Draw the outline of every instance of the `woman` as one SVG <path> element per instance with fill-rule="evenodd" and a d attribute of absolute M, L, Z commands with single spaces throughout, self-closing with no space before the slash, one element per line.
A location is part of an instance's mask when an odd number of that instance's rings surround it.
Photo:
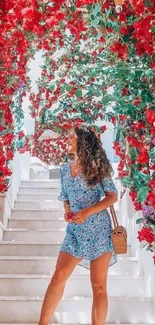
<path fill-rule="evenodd" d="M 84 259 L 90 262 L 90 275 L 93 293 L 92 320 L 92 325 L 104 325 L 106 317 L 108 304 L 107 297 L 107 274 L 109 266 L 116 262 L 111 236 L 112 227 L 110 217 L 106 209 L 117 201 L 117 191 L 111 178 L 112 169 L 110 164 L 103 149 L 100 141 L 91 129 L 83 127 L 75 127 L 70 134 L 68 143 L 69 147 L 69 155 L 74 154 L 74 161 L 63 165 L 60 171 L 61 179 L 61 191 L 59 199 L 64 201 L 65 219 L 68 223 L 66 232 L 66 236 L 62 245 L 57 262 L 56 269 L 48 288 L 44 300 L 39 325 L 48 325 L 60 299 L 62 298 L 66 282 L 77 265 Z M 69 218 L 71 213 L 74 214 L 72 219 Z"/>

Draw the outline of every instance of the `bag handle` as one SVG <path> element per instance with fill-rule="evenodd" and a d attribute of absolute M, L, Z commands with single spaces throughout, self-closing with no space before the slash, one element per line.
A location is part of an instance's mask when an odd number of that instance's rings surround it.
<path fill-rule="evenodd" d="M 115 210 L 113 204 L 110 208 L 110 212 L 112 216 L 114 227 L 115 228 L 117 228 L 119 226 L 118 221 Z"/>
<path fill-rule="evenodd" d="M 113 205 L 111 206 L 110 207 L 110 211 L 112 218 L 114 226 L 114 228 L 117 228 L 119 225 L 115 210 Z M 104 192 L 104 188 L 101 180 L 100 183 L 101 187 L 103 190 Z"/>

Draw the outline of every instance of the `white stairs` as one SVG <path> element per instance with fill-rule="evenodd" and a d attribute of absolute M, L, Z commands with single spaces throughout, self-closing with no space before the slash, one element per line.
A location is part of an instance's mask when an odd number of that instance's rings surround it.
<path fill-rule="evenodd" d="M 57 200 L 59 189 L 59 184 L 58 180 L 31 180 L 22 182 L 17 200 L 8 223 L 8 227 L 4 233 L 4 237 L 2 242 L 0 242 L 0 324 L 37 324 L 44 295 L 54 269 L 58 253 L 65 234 L 65 230 L 66 224 L 63 218 L 63 204 Z M 107 323 L 114 324 L 155 324 L 154 304 L 152 297 L 148 297 L 145 291 L 144 280 L 143 274 L 139 272 L 138 262 L 134 256 L 131 256 L 131 247 L 128 245 L 128 252 L 126 256 L 118 256 L 118 262 L 109 269 L 108 285 L 109 303 L 109 310 L 107 319 Z M 63 299 L 60 303 L 53 318 L 53 324 L 90 324 L 91 304 L 92 294 L 89 279 L 89 270 L 78 266 L 69 280 L 67 284 Z"/>

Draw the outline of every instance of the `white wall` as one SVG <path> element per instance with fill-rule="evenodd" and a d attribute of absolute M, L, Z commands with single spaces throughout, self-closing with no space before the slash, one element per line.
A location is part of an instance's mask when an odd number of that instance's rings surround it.
<path fill-rule="evenodd" d="M 40 65 L 44 65 L 44 61 L 42 57 L 42 53 L 41 51 L 37 53 L 34 58 L 30 63 L 28 67 L 31 70 L 27 73 L 30 78 L 32 82 L 31 86 L 32 88 L 32 92 L 36 93 L 38 92 L 38 88 L 37 87 L 36 82 L 41 75 L 41 70 Z M 24 99 L 23 103 L 22 108 L 24 112 L 24 129 L 27 135 L 28 134 L 33 134 L 34 132 L 34 119 L 31 118 L 29 109 L 28 108 L 30 105 L 29 96 L 26 96 Z"/>
<path fill-rule="evenodd" d="M 111 162 L 114 162 L 114 156 L 113 143 L 114 129 L 112 123 L 108 122 L 106 124 L 107 129 L 101 137 L 102 144 L 104 149 L 105 149 L 107 156 Z"/>

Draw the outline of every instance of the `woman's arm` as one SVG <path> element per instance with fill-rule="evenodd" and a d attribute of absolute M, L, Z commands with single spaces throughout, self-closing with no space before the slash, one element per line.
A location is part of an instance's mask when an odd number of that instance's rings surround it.
<path fill-rule="evenodd" d="M 71 207 L 70 209 L 70 204 L 68 200 L 65 200 L 64 203 L 64 211 L 65 209 L 64 217 L 66 222 L 71 223 L 73 222 L 72 217 L 70 217 L 68 216 L 70 212 L 72 215 Z"/>
<path fill-rule="evenodd" d="M 108 208 L 116 202 L 117 202 L 118 198 L 118 197 L 117 193 L 113 192 L 106 192 L 105 190 L 105 198 L 93 205 L 85 209 L 86 211 L 86 215 L 87 213 L 89 217 L 92 214 L 94 214 L 106 209 L 107 208 Z"/>
<path fill-rule="evenodd" d="M 68 199 L 68 194 L 66 190 L 66 186 L 65 188 L 63 178 L 63 173 L 65 172 L 64 170 L 64 166 L 62 166 L 60 170 L 60 193 L 58 197 L 59 200 L 64 202 L 64 217 L 66 221 L 66 222 L 70 222 L 72 221 L 67 219 L 69 218 L 66 216 L 70 213 L 71 213 L 70 203 Z"/>
<path fill-rule="evenodd" d="M 80 224 L 84 222 L 87 218 L 93 214 L 97 213 L 104 210 L 112 205 L 118 200 L 117 193 L 113 192 L 109 192 L 105 191 L 105 198 L 91 206 L 87 208 L 81 210 L 75 215 L 73 219 L 75 223 Z"/>
<path fill-rule="evenodd" d="M 71 212 L 71 210 L 69 200 L 65 200 L 64 203 L 64 207 L 65 213 L 67 213 Z"/>

